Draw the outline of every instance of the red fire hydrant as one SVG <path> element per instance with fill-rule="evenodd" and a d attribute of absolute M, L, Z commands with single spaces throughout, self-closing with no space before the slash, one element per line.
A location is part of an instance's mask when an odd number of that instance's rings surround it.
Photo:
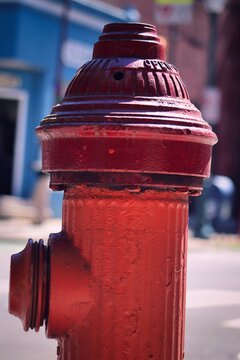
<path fill-rule="evenodd" d="M 203 179 L 209 175 L 212 145 L 216 142 L 216 137 L 207 123 L 202 120 L 200 113 L 191 103 L 186 89 L 176 68 L 163 60 L 163 49 L 154 26 L 135 23 L 107 24 L 93 50 L 93 60 L 81 67 L 69 86 L 63 99 L 41 123 L 37 130 L 43 149 L 43 171 L 50 173 L 50 185 L 53 190 L 64 190 L 62 231 L 57 234 L 51 234 L 47 243 L 30 241 L 22 252 L 12 256 L 9 312 L 20 318 L 26 331 L 30 328 L 37 330 L 45 322 L 47 337 L 58 339 L 58 360 L 144 360 L 148 359 L 181 360 L 184 356 L 184 334 L 188 208 L 188 195 L 197 195 L 201 192 Z"/>

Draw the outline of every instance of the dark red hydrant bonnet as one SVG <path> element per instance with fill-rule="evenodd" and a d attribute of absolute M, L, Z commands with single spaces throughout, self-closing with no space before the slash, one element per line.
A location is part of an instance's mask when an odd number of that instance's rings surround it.
<path fill-rule="evenodd" d="M 209 175 L 211 152 L 212 145 L 216 142 L 216 137 L 207 123 L 201 118 L 201 114 L 190 101 L 187 91 L 175 67 L 163 61 L 163 49 L 154 27 L 146 24 L 106 24 L 102 35 L 94 47 L 93 60 L 81 67 L 71 82 L 61 103 L 54 107 L 51 114 L 44 119 L 37 131 L 43 145 L 43 170 L 51 173 L 51 186 L 59 188 L 76 181 L 83 183 L 107 183 L 114 185 L 131 185 L 163 186 L 188 187 L 192 193 L 202 188 L 202 180 Z"/>

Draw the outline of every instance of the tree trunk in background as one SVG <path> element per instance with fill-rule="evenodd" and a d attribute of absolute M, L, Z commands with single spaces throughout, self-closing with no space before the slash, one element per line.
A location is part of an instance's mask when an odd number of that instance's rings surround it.
<path fill-rule="evenodd" d="M 219 73 L 220 87 L 222 95 L 221 114 L 221 118 L 219 126 L 219 137 L 217 167 L 218 173 L 224 175 L 229 176 L 234 182 L 236 187 L 235 208 L 234 214 L 239 217 L 240 213 L 240 64 L 240 4 L 239 0 L 228 0 L 223 20 L 220 36 L 219 57 Z"/>

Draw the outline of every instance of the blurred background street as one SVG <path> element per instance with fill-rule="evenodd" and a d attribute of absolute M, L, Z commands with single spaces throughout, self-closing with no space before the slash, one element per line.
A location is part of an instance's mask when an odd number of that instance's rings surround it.
<path fill-rule="evenodd" d="M 190 235 L 189 247 L 188 268 L 186 337 L 186 350 L 185 359 L 190 360 L 240 360 L 240 284 L 239 280 L 240 266 L 240 239 L 236 236 L 217 235 L 208 240 L 193 239 Z M 0 336 L 1 360 L 11 360 L 17 358 L 21 360 L 33 360 L 55 359 L 56 349 L 56 342 L 45 338 L 44 330 L 41 329 L 39 335 L 32 331 L 24 334 L 20 320 L 9 315 L 7 311 L 9 264 L 11 254 L 21 251 L 30 233 L 35 240 L 42 238 L 46 240 L 49 233 L 61 231 L 60 220 L 56 219 L 47 221 L 40 225 L 33 225 L 26 221 L 2 221 L 0 235 Z"/>

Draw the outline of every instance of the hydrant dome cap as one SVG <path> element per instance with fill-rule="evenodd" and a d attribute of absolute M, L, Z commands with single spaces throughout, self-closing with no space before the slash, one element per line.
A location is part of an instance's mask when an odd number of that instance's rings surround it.
<path fill-rule="evenodd" d="M 187 90 L 175 66 L 163 61 L 162 46 L 154 26 L 140 23 L 107 24 L 94 48 L 93 59 L 81 67 L 69 85 L 61 102 L 53 107 L 52 113 L 43 120 L 37 131 L 43 145 L 43 171 L 50 172 L 52 188 L 61 189 L 67 184 L 77 183 L 120 185 L 138 185 L 177 188 L 198 192 L 202 187 L 203 178 L 209 177 L 212 145 L 216 142 L 216 137 L 208 123 L 202 119 L 200 111 L 190 102 Z"/>

